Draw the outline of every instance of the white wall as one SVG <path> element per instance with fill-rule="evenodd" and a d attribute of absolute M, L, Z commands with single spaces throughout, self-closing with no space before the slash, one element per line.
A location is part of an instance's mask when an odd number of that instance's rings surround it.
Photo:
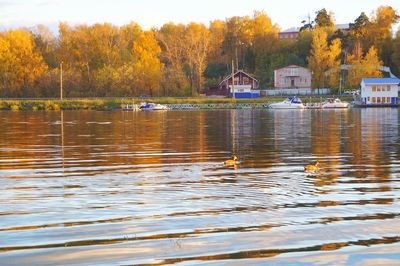
<path fill-rule="evenodd" d="M 384 98 L 390 97 L 390 98 L 394 97 L 398 97 L 398 86 L 395 84 L 388 85 L 390 86 L 390 91 L 387 90 L 387 88 L 388 84 L 376 84 L 378 85 L 366 84 L 362 83 L 361 86 L 361 98 L 367 98 L 366 102 L 367 104 L 378 103 L 377 99 L 378 97 L 382 99 L 382 97 L 386 97 Z M 373 102 L 372 97 L 375 97 L 375 102 Z M 375 87 L 375 91 L 373 91 L 373 87 Z M 378 90 L 379 87 L 379 92 Z M 383 88 L 384 90 L 381 89 Z M 369 96 L 369 101 L 368 99 Z"/>
<path fill-rule="evenodd" d="M 266 90 L 266 95 L 269 96 L 274 96 L 285 95 L 283 96 L 290 95 L 318 95 L 318 89 L 313 89 L 315 90 L 309 89 L 274 89 L 272 90 Z M 323 95 L 327 95 L 330 94 L 330 89 L 325 88 L 323 89 L 319 89 L 319 94 Z"/>

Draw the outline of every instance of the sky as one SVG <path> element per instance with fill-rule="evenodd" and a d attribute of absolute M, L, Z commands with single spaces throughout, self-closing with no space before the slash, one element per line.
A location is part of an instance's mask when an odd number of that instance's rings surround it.
<path fill-rule="evenodd" d="M 300 25 L 302 20 L 306 19 L 309 13 L 313 19 L 316 11 L 324 8 L 333 12 L 336 23 L 346 23 L 353 22 L 364 11 L 368 16 L 381 5 L 389 5 L 400 12 L 400 0 L 305 0 L 301 1 L 291 0 L 205 0 L 198 1 L 180 0 L 0 0 L 0 30 L 5 30 L 10 28 L 23 27 L 31 28 L 38 24 L 43 24 L 56 32 L 59 22 L 67 22 L 71 24 L 79 24 L 83 23 L 90 24 L 108 22 L 117 25 L 122 25 L 134 21 L 146 29 L 153 27 L 159 27 L 163 24 L 171 21 L 176 23 L 201 22 L 206 24 L 210 21 L 217 19 L 223 19 L 234 16 L 252 15 L 254 11 L 265 11 L 271 18 L 273 22 L 279 25 L 281 30 Z"/>

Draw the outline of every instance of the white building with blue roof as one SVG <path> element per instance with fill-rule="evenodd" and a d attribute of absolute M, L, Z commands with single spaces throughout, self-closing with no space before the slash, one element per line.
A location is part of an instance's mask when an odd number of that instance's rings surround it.
<path fill-rule="evenodd" d="M 400 82 L 400 79 L 394 78 L 364 78 L 361 82 L 361 90 L 360 97 L 356 101 L 357 104 L 364 106 L 398 106 L 398 98 Z"/>

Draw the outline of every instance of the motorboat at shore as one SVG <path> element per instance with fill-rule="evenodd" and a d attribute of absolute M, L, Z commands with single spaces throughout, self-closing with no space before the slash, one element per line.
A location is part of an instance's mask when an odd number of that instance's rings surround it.
<path fill-rule="evenodd" d="M 152 110 L 168 110 L 169 108 L 167 106 L 159 104 L 153 103 L 141 103 L 139 109 L 143 111 Z"/>
<path fill-rule="evenodd" d="M 300 98 L 293 96 L 294 97 L 289 97 L 282 102 L 270 104 L 269 107 L 269 108 L 274 109 L 304 109 L 305 107 Z"/>
<path fill-rule="evenodd" d="M 140 110 L 139 107 L 139 105 L 135 104 L 133 104 L 129 105 L 131 104 L 126 104 L 122 109 L 122 110 L 127 111 L 136 111 Z"/>
<path fill-rule="evenodd" d="M 329 98 L 327 99 L 321 103 L 321 108 L 327 109 L 332 108 L 349 108 L 350 104 L 347 102 L 342 102 L 339 98 L 333 99 L 335 98 Z"/>

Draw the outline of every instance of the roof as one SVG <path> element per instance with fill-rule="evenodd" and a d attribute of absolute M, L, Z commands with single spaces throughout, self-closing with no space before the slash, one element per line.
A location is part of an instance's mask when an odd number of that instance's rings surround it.
<path fill-rule="evenodd" d="M 291 28 L 290 28 L 280 32 L 281 33 L 298 33 L 300 31 L 300 27 L 293 27 Z"/>
<path fill-rule="evenodd" d="M 247 73 L 242 70 L 239 70 L 235 72 L 234 75 L 234 76 L 239 73 L 242 73 L 249 77 L 257 82 L 259 81 Z M 224 79 L 220 82 L 220 85 L 224 82 L 230 79 L 232 75 L 231 73 L 230 75 L 229 75 Z"/>
<path fill-rule="evenodd" d="M 335 24 L 336 28 L 340 30 L 349 30 L 350 28 L 350 24 L 348 23 L 344 23 L 346 24 Z"/>
<path fill-rule="evenodd" d="M 297 65 L 291 64 L 293 65 L 290 65 L 283 67 L 275 69 L 275 70 L 279 70 L 289 68 L 300 68 L 307 69 L 309 72 L 308 68 Z"/>
<path fill-rule="evenodd" d="M 396 84 L 400 85 L 400 79 L 394 78 L 363 78 L 362 81 L 363 82 L 366 84 L 370 85 L 381 84 Z"/>
<path fill-rule="evenodd" d="M 300 32 L 301 27 L 293 27 L 288 29 L 287 29 L 280 32 L 281 33 L 296 33 Z M 350 24 L 348 23 L 345 23 L 341 24 L 335 24 L 335 27 L 339 30 L 348 30 L 350 28 Z"/>

